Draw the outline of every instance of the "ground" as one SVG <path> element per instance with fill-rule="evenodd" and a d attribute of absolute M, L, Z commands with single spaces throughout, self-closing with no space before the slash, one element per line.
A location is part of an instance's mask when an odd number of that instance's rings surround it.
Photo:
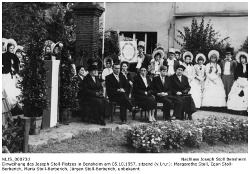
<path fill-rule="evenodd" d="M 117 110 L 117 111 L 112 124 L 109 119 L 106 119 L 108 125 L 103 126 L 92 124 L 82 123 L 79 117 L 73 117 L 73 122 L 68 125 L 61 125 L 57 128 L 54 128 L 41 131 L 40 135 L 34 135 L 30 136 L 29 144 L 29 148 L 31 153 L 133 153 L 138 152 L 133 148 L 126 144 L 126 140 L 124 136 L 124 132 L 131 126 L 140 124 L 144 124 L 144 122 L 140 121 L 140 114 L 138 113 L 136 117 L 136 120 L 132 120 L 131 115 L 132 114 L 128 114 L 128 120 L 129 120 L 127 125 L 119 125 L 120 122 Z M 179 150 L 163 150 L 163 152 L 168 153 L 248 153 L 248 144 L 243 142 L 234 142 L 231 144 L 225 144 L 220 142 L 215 146 L 211 146 L 204 142 L 201 145 L 200 149 L 194 148 L 189 148 L 185 147 Z M 222 117 L 247 117 L 243 115 L 237 115 L 236 116 L 237 112 L 229 113 L 222 112 L 218 112 L 219 110 L 214 111 L 214 109 L 208 111 L 206 110 L 200 110 L 193 114 L 193 119 L 203 118 L 211 116 Z M 161 122 L 162 119 L 162 112 L 157 111 L 159 115 L 158 118 Z"/>

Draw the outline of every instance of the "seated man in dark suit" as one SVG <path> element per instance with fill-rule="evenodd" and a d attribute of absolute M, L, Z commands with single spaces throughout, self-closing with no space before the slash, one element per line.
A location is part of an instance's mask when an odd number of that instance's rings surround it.
<path fill-rule="evenodd" d="M 120 65 L 118 64 L 113 64 L 113 73 L 112 73 L 105 78 L 107 93 L 108 97 L 111 102 L 117 102 L 120 106 L 120 118 L 122 122 L 122 124 L 125 124 L 127 122 L 126 113 L 127 109 L 132 112 L 136 112 L 136 110 L 133 106 L 131 102 L 126 94 L 128 92 L 127 83 L 125 76 L 121 73 L 120 72 Z"/>
<path fill-rule="evenodd" d="M 192 114 L 197 111 L 192 97 L 190 94 L 188 94 L 191 88 L 189 84 L 188 79 L 184 74 L 183 76 L 183 72 L 185 69 L 185 67 L 181 65 L 179 65 L 176 70 L 176 72 L 175 74 L 171 76 L 171 78 L 173 89 L 173 94 L 180 97 L 183 100 L 182 115 L 184 111 L 185 112 L 188 114 L 188 117 L 191 121 L 192 119 Z M 183 114 L 182 117 L 181 119 L 183 119 Z"/>
<path fill-rule="evenodd" d="M 172 83 L 170 77 L 167 76 L 167 67 L 165 66 L 161 66 L 160 69 L 160 75 L 156 77 L 154 77 L 152 84 L 153 84 L 154 94 L 157 101 L 158 102 L 163 103 L 163 119 L 166 120 L 171 120 L 170 114 L 170 110 L 174 104 L 174 113 L 172 117 L 172 119 L 179 118 L 181 117 L 181 113 L 183 101 L 179 98 L 172 95 L 173 91 L 172 87 Z"/>

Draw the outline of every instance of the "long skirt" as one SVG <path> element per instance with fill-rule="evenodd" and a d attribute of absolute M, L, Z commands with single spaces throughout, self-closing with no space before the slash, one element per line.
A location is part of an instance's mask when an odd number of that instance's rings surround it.
<path fill-rule="evenodd" d="M 2 125 L 5 126 L 7 125 L 8 121 L 12 120 L 12 116 L 11 112 L 10 105 L 7 100 L 7 96 L 5 90 L 3 90 L 2 93 Z"/>
<path fill-rule="evenodd" d="M 239 111 L 244 111 L 248 109 L 248 87 L 247 80 L 245 77 L 244 80 L 239 80 L 235 81 L 231 89 L 231 91 L 228 96 L 227 106 L 229 108 L 227 109 Z"/>
<path fill-rule="evenodd" d="M 111 110 L 110 112 L 110 107 L 108 101 L 104 98 L 92 97 L 88 97 L 88 99 L 92 104 L 92 109 L 93 113 L 91 117 L 94 120 L 99 121 L 97 120 L 102 120 L 106 117 L 110 116 Z"/>
<path fill-rule="evenodd" d="M 200 80 L 195 79 L 193 80 L 189 83 L 191 87 L 191 89 L 189 93 L 191 94 L 196 108 L 200 108 L 201 107 L 202 93 L 203 84 L 202 84 L 203 82 L 198 81 Z"/>
<path fill-rule="evenodd" d="M 7 98 L 5 99 L 7 99 L 9 103 L 11 108 L 14 108 L 18 100 L 17 101 L 17 97 L 21 94 L 21 90 L 20 89 L 16 87 L 17 81 L 17 77 L 15 76 L 11 76 L 11 74 L 9 73 L 7 74 L 2 74 L 2 89 L 5 90 L 6 94 L 7 94 Z"/>
<path fill-rule="evenodd" d="M 138 107 L 145 111 L 147 111 L 151 110 L 156 109 L 157 105 L 157 103 L 154 97 L 152 96 L 143 96 L 139 95 L 141 96 L 135 96 L 135 102 Z"/>
<path fill-rule="evenodd" d="M 215 81 L 215 83 L 209 79 L 207 78 L 205 81 L 203 94 L 202 101 L 202 106 L 207 107 L 226 107 L 226 94 L 224 88 L 224 86 L 222 82 L 221 78 L 217 78 Z"/>

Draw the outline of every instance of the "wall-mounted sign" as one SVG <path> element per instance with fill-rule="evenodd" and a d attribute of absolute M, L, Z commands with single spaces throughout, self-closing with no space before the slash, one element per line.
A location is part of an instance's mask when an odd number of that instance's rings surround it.
<path fill-rule="evenodd" d="M 121 58 L 121 61 L 136 62 L 137 62 L 137 45 L 136 41 L 120 41 Z"/>

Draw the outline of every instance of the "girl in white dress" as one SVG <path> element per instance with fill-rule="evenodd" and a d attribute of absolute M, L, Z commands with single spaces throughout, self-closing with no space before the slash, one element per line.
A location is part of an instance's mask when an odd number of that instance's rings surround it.
<path fill-rule="evenodd" d="M 192 95 L 192 97 L 194 101 L 196 106 L 196 102 L 195 101 L 199 100 L 200 96 L 199 97 L 200 93 L 197 93 L 197 89 L 199 89 L 199 87 L 198 83 L 195 82 L 195 70 L 193 64 L 191 63 L 193 59 L 193 54 L 191 52 L 187 51 L 183 54 L 184 63 L 182 65 L 186 68 L 184 72 L 183 71 L 183 75 L 187 76 L 188 78 L 189 84 L 191 88 L 192 89 L 188 92 Z M 196 107 L 197 109 L 197 106 Z"/>
<path fill-rule="evenodd" d="M 205 82 L 204 87 L 202 102 L 202 106 L 207 107 L 225 107 L 226 105 L 226 95 L 223 83 L 220 76 L 221 74 L 221 69 L 217 62 L 219 58 L 219 52 L 215 50 L 211 50 L 208 55 L 208 57 L 210 61 L 206 66 L 205 70 L 206 74 L 206 78 Z"/>
<path fill-rule="evenodd" d="M 236 81 L 234 83 L 228 96 L 227 106 L 229 108 L 227 109 L 239 111 L 244 111 L 248 109 L 248 66 L 247 62 L 248 54 L 244 52 L 240 52 L 236 54 L 236 59 L 238 63 L 237 67 L 235 71 L 235 77 Z"/>
<path fill-rule="evenodd" d="M 197 87 L 197 88 L 194 92 L 193 99 L 197 109 L 201 107 L 202 95 L 204 87 L 205 77 L 205 67 L 204 62 L 206 62 L 206 56 L 200 53 L 196 56 L 196 60 L 195 60 L 197 64 L 195 65 L 194 66 L 195 72 L 195 76 L 194 83 L 196 83 Z"/>
<path fill-rule="evenodd" d="M 152 55 L 153 59 L 151 60 L 150 65 L 148 69 L 149 73 L 150 71 L 152 75 L 157 76 L 160 74 L 160 66 L 164 65 L 163 64 L 163 60 L 164 54 L 163 50 L 159 49 L 157 50 L 155 50 Z"/>

